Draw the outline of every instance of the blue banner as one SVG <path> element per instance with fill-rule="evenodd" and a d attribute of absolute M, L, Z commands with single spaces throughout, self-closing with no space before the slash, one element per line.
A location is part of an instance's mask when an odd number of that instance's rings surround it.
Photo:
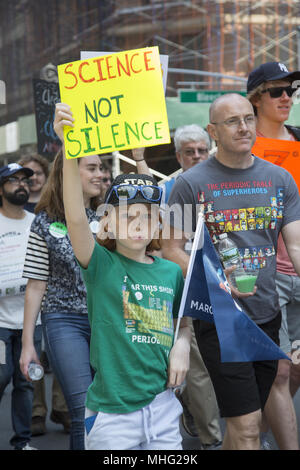
<path fill-rule="evenodd" d="M 268 360 L 289 359 L 277 345 L 256 325 L 231 296 L 230 289 L 217 254 L 201 215 L 196 232 L 183 294 L 179 316 L 187 316 L 215 323 L 220 345 L 222 362 L 242 362 Z"/>

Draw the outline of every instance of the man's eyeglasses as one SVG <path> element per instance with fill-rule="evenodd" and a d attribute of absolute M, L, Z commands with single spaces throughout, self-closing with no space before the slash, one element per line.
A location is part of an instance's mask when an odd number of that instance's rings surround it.
<path fill-rule="evenodd" d="M 237 117 L 233 117 L 221 122 L 213 122 L 210 124 L 219 125 L 224 124 L 225 126 L 237 129 L 239 128 L 242 122 L 247 126 L 245 127 L 250 127 L 254 125 L 255 123 L 255 116 L 253 115 L 248 115 L 243 118 Z"/>
<path fill-rule="evenodd" d="M 209 149 L 207 148 L 195 148 L 197 149 L 191 148 L 187 148 L 182 151 L 182 153 L 186 156 L 191 157 L 197 154 L 195 153 L 198 153 L 200 155 L 207 155 L 209 151 Z"/>
<path fill-rule="evenodd" d="M 274 87 L 268 88 L 262 91 L 262 93 L 270 92 L 269 93 L 271 98 L 277 98 L 281 97 L 284 91 L 285 91 L 289 98 L 290 97 L 291 97 L 295 91 L 295 88 L 292 88 L 292 86 L 288 86 L 284 87 L 283 86 L 281 87 Z"/>
<path fill-rule="evenodd" d="M 9 177 L 3 182 L 5 183 L 9 182 L 10 184 L 17 185 L 21 185 L 21 184 L 30 186 L 32 184 L 30 179 L 25 177 L 24 178 L 20 178 L 13 176 Z"/>
<path fill-rule="evenodd" d="M 134 199 L 137 193 L 140 192 L 145 200 L 153 202 L 160 201 L 162 193 L 162 188 L 154 185 L 128 185 L 125 184 L 113 186 L 107 198 L 107 202 L 109 203 L 109 200 L 113 192 L 114 192 L 120 201 L 124 201 Z"/>

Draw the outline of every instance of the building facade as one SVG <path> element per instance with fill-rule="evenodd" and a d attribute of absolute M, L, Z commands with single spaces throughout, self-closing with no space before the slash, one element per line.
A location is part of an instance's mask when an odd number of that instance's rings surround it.
<path fill-rule="evenodd" d="M 225 1 L 215 0 L 62 0 L 12 0 L 0 3 L 0 162 L 16 160 L 22 153 L 34 151 L 36 147 L 36 138 L 32 78 L 45 77 L 45 65 L 55 65 L 80 59 L 80 50 L 117 51 L 157 45 L 161 54 L 169 55 L 169 68 L 166 94 L 170 127 L 172 132 L 177 125 L 196 120 L 201 125 L 206 125 L 208 107 L 200 103 L 188 106 L 181 105 L 178 98 L 179 89 L 208 90 L 244 90 L 248 72 L 259 63 L 275 60 L 282 61 L 291 69 L 298 69 L 298 29 L 300 25 L 299 2 L 288 0 L 284 2 L 277 0 L 253 2 L 246 0 Z M 151 162 L 158 170 L 168 172 L 177 168 L 172 147 L 146 149 Z M 1 100 L 5 84 L 5 105 Z"/>

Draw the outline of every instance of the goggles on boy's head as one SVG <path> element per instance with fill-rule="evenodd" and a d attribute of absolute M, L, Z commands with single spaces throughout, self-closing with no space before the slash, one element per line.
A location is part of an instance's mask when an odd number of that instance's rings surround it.
<path fill-rule="evenodd" d="M 110 205 L 117 206 L 121 204 L 150 203 L 159 205 L 162 197 L 162 189 L 158 186 L 155 178 L 151 175 L 139 174 L 120 174 L 112 182 L 105 195 L 105 203 Z"/>
<path fill-rule="evenodd" d="M 106 199 L 106 203 L 110 203 L 114 204 L 116 195 L 119 203 L 126 202 L 130 204 L 135 203 L 160 203 L 161 198 L 162 194 L 162 190 L 159 186 L 153 185 L 146 185 L 124 184 L 120 184 L 112 187 Z"/>

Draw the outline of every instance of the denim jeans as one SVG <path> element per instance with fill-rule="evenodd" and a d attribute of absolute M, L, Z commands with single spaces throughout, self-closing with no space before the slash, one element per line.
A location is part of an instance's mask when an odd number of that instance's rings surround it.
<path fill-rule="evenodd" d="M 90 338 L 90 328 L 87 315 L 74 314 L 61 312 L 62 313 L 42 313 L 42 319 L 45 347 L 49 360 L 63 392 L 69 411 L 71 419 L 70 450 L 84 450 L 84 427 L 85 401 L 87 389 L 91 383 L 93 377 L 92 370 L 90 366 L 89 348 Z"/>
<path fill-rule="evenodd" d="M 13 387 L 11 399 L 11 406 L 12 426 L 15 433 L 9 443 L 17 449 L 21 449 L 30 441 L 31 437 L 32 404 L 33 398 L 33 385 L 25 379 L 20 369 L 19 362 L 22 346 L 21 340 L 22 334 L 22 330 L 16 329 L 0 328 L 0 341 L 5 343 L 5 363 L 0 363 L 0 402 L 5 389 L 12 379 L 13 381 Z M 41 324 L 35 328 L 34 342 L 37 353 L 40 354 L 41 349 L 42 331 Z"/>

